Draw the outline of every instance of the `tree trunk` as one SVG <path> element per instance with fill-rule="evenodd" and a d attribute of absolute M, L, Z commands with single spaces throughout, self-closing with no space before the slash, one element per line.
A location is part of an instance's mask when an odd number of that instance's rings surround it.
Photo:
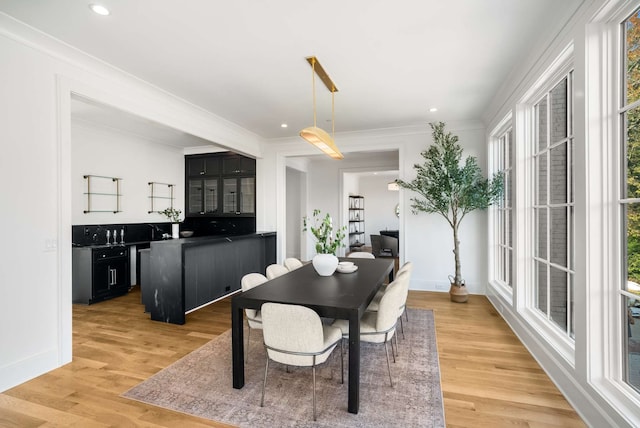
<path fill-rule="evenodd" d="M 458 286 L 462 284 L 459 250 L 460 243 L 458 237 L 458 225 L 455 221 L 452 226 L 453 230 L 454 244 L 454 248 L 455 270 L 454 283 Z"/>

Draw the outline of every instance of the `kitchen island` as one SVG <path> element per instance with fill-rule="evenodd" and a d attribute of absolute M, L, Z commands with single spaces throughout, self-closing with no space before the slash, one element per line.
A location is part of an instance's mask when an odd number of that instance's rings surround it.
<path fill-rule="evenodd" d="M 257 272 L 264 273 L 267 266 L 276 262 L 276 232 L 257 232 L 243 235 L 194 237 L 152 242 L 150 246 L 147 273 L 148 281 L 143 280 L 141 286 L 143 303 L 150 313 L 152 320 L 184 325 L 186 314 L 239 290 L 242 276 L 248 273 Z"/>

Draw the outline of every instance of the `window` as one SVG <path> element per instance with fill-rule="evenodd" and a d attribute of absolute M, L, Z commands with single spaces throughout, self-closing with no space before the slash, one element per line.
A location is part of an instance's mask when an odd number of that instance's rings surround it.
<path fill-rule="evenodd" d="M 623 52 L 621 59 L 622 77 L 620 92 L 620 134 L 621 172 L 619 204 L 623 229 L 622 250 L 623 260 L 621 297 L 623 333 L 624 381 L 640 392 L 640 319 L 640 237 L 640 8 L 623 21 L 621 29 Z"/>
<path fill-rule="evenodd" d="M 502 197 L 493 207 L 492 217 L 494 246 L 494 251 L 492 255 L 493 265 L 493 279 L 503 286 L 513 288 L 513 266 L 512 209 L 512 183 L 514 156 L 514 150 L 513 133 L 511 125 L 511 114 L 506 119 L 506 123 L 493 134 L 492 155 L 492 172 L 502 173 L 504 182 L 504 191 Z"/>
<path fill-rule="evenodd" d="M 573 233 L 574 215 L 572 166 L 573 146 L 572 112 L 573 72 L 569 71 L 556 81 L 555 85 L 538 99 L 534 106 L 534 131 L 533 152 L 535 183 L 534 202 L 533 200 L 535 241 L 534 254 L 534 307 L 553 325 L 559 328 L 568 337 L 574 338 L 573 301 L 574 265 L 573 260 Z"/>

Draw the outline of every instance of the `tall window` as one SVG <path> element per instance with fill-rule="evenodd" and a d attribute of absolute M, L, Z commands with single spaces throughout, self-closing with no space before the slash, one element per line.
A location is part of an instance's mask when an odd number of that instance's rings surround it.
<path fill-rule="evenodd" d="M 550 322 L 572 338 L 574 334 L 573 323 L 573 285 L 574 281 L 573 244 L 573 222 L 574 214 L 572 166 L 573 146 L 572 112 L 573 72 L 569 72 L 558 80 L 554 87 L 543 95 L 535 105 L 535 127 L 534 152 L 536 189 L 534 197 L 535 227 L 536 240 L 534 253 L 535 273 L 535 306 Z"/>
<path fill-rule="evenodd" d="M 637 10 L 622 23 L 622 45 L 624 49 L 622 57 L 622 78 L 620 114 L 621 132 L 622 173 L 620 190 L 621 194 L 620 203 L 624 236 L 622 253 L 624 257 L 623 264 L 621 295 L 624 352 L 625 358 L 625 381 L 640 392 L 640 309 L 640 108 L 640 10 Z"/>
<path fill-rule="evenodd" d="M 494 279 L 509 287 L 513 286 L 512 264 L 513 260 L 512 219 L 512 176 L 514 157 L 513 131 L 510 125 L 496 135 L 493 148 L 493 171 L 503 173 L 504 191 L 502 197 L 494 207 L 493 226 L 494 230 L 495 252 L 493 256 L 494 264 Z"/>

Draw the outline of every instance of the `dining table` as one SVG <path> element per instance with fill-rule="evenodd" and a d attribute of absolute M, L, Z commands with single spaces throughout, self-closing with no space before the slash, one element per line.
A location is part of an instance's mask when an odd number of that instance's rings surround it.
<path fill-rule="evenodd" d="M 306 306 L 317 312 L 320 317 L 349 320 L 348 387 L 348 411 L 357 415 L 359 408 L 360 365 L 360 320 L 377 292 L 387 280 L 391 283 L 394 273 L 394 259 L 340 259 L 353 262 L 358 268 L 352 273 L 341 273 L 337 271 L 329 276 L 320 276 L 310 263 L 251 289 L 232 296 L 232 356 L 233 388 L 240 389 L 245 385 L 244 365 L 243 309 L 259 309 L 264 303 L 271 302 Z"/>

